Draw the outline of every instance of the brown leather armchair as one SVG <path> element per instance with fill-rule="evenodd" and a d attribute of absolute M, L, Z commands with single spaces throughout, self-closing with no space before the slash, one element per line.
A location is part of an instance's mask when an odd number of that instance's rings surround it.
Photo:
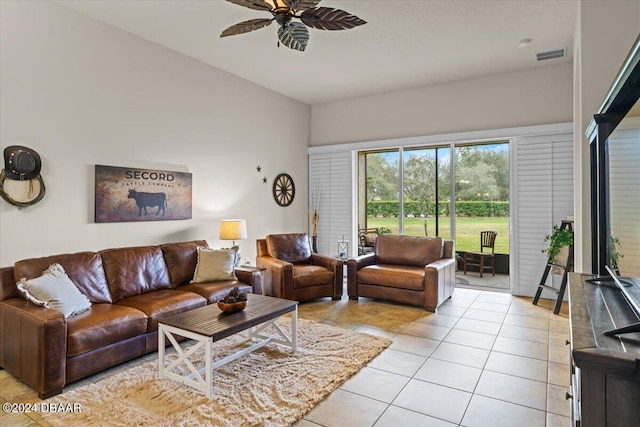
<path fill-rule="evenodd" d="M 381 234 L 376 240 L 374 252 L 348 260 L 348 294 L 350 299 L 356 300 L 360 297 L 381 299 L 423 307 L 427 310 L 434 311 L 453 294 L 455 280 L 455 257 L 454 242 L 438 237 L 434 238 Z"/>
<path fill-rule="evenodd" d="M 277 297 L 291 300 L 304 301 L 325 297 L 331 297 L 335 300 L 340 300 L 343 292 L 343 262 L 338 259 L 312 252 L 308 235 L 304 233 L 297 233 L 293 234 L 273 234 L 257 240 L 257 251 L 256 266 L 265 268 L 270 272 L 271 280 L 271 291 L 267 290 L 270 295 Z"/>

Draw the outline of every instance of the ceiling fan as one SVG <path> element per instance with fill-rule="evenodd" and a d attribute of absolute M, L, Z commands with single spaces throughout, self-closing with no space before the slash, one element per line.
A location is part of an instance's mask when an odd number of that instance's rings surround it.
<path fill-rule="evenodd" d="M 317 7 L 321 0 L 226 0 L 226 1 L 252 9 L 271 12 L 273 18 L 259 18 L 241 22 L 226 29 L 222 32 L 220 37 L 224 37 L 246 33 L 268 26 L 275 20 L 279 24 L 278 35 L 279 42 L 294 50 L 304 51 L 309 41 L 309 33 L 307 27 L 326 30 L 346 30 L 365 24 L 365 21 L 342 10 L 328 7 Z M 303 22 L 292 21 L 293 18 L 299 19 Z"/>

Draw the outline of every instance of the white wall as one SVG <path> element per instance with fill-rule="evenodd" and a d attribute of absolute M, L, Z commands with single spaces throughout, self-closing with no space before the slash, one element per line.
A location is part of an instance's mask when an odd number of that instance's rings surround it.
<path fill-rule="evenodd" d="M 215 247 L 227 243 L 218 240 L 218 219 L 239 217 L 247 219 L 249 238 L 240 242 L 244 258 L 255 259 L 255 239 L 271 232 L 306 231 L 308 220 L 307 149 L 310 131 L 310 108 L 303 104 L 161 47 L 48 2 L 4 2 L 0 3 L 0 146 L 20 144 L 36 149 L 42 158 L 42 172 L 48 192 L 42 202 L 21 211 L 0 199 L 0 266 L 10 265 L 18 259 L 67 252 L 205 238 Z M 162 169 L 193 173 L 193 220 L 173 221 L 94 224 L 94 164 Z M 281 172 L 288 172 L 295 180 L 297 193 L 293 204 L 285 209 L 276 205 L 271 195 L 271 182 Z M 261 183 L 263 175 L 270 179 L 268 184 Z M 262 166 L 262 173 L 255 172 L 258 165 Z"/>
<path fill-rule="evenodd" d="M 591 272 L 591 224 L 590 205 L 591 201 L 590 184 L 589 142 L 584 134 L 593 116 L 597 112 L 640 31 L 640 1 L 612 1 L 581 1 L 579 6 L 575 36 L 576 57 L 574 63 L 575 75 L 580 81 L 575 85 L 574 98 L 574 147 L 575 223 L 576 227 L 575 262 L 576 271 Z"/>
<path fill-rule="evenodd" d="M 572 63 L 562 63 L 533 69 L 427 87 L 325 103 L 312 106 L 311 146 L 330 144 L 465 132 L 567 122 L 572 121 Z"/>

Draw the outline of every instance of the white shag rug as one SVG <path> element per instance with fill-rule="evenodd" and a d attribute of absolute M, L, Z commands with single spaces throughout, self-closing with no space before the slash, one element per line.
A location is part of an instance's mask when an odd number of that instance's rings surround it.
<path fill-rule="evenodd" d="M 273 343 L 246 355 L 214 371 L 214 397 L 210 399 L 190 387 L 168 379 L 159 379 L 157 362 L 149 362 L 100 381 L 48 399 L 46 403 L 67 404 L 80 404 L 81 412 L 43 414 L 44 421 L 56 426 L 86 426 L 90 425 L 133 426 L 289 426 L 298 420 L 343 382 L 357 372 L 391 343 L 389 339 L 334 327 L 299 318 L 298 323 L 298 352 L 291 354 L 290 349 Z M 236 335 L 214 344 L 214 361 L 245 347 L 244 337 Z M 204 366 L 203 356 L 204 352 L 201 348 L 191 360 L 200 360 L 198 367 Z M 284 319 L 278 323 L 286 332 L 290 330 L 290 319 Z"/>

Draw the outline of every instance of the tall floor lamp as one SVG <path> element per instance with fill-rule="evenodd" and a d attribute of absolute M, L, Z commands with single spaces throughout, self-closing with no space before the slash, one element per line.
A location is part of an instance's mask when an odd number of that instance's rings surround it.
<path fill-rule="evenodd" d="M 220 240 L 232 240 L 233 244 L 232 249 L 236 249 L 236 266 L 241 266 L 241 253 L 239 245 L 236 245 L 235 240 L 243 239 L 247 238 L 246 220 L 242 219 L 228 219 L 220 221 Z"/>

